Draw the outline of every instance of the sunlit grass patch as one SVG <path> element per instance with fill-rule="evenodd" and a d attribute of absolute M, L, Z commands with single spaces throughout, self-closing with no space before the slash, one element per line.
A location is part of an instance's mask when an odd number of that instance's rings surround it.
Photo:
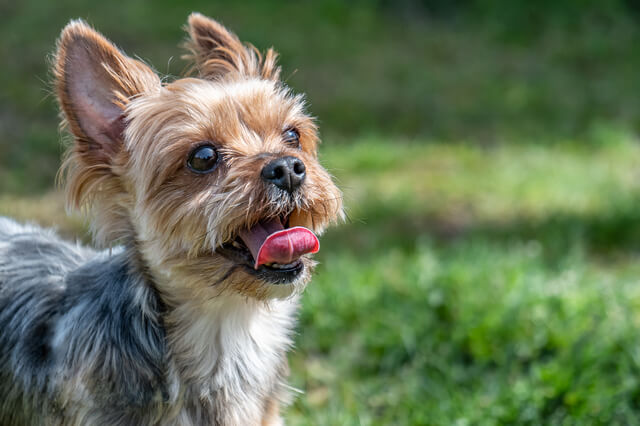
<path fill-rule="evenodd" d="M 640 189 L 640 171 L 635 166 L 640 155 L 640 146 L 630 139 L 617 141 L 598 147 L 573 144 L 550 146 L 530 144 L 501 144 L 484 147 L 468 142 L 452 143 L 413 143 L 405 141 L 392 141 L 370 138 L 327 148 L 323 160 L 343 184 L 346 202 L 355 216 L 367 216 L 373 214 L 372 204 L 386 205 L 409 214 L 425 214 L 450 217 L 457 213 L 471 221 L 503 221 L 518 217 L 539 218 L 551 213 L 592 214 L 606 211 Z"/>

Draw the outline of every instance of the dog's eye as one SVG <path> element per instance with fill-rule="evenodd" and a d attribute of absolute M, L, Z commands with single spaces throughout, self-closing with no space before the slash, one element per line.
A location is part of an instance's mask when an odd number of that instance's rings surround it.
<path fill-rule="evenodd" d="M 213 171 L 218 161 L 218 155 L 215 148 L 211 145 L 203 145 L 194 149 L 190 154 L 187 163 L 189 168 L 196 173 L 208 173 Z"/>
<path fill-rule="evenodd" d="M 300 142 L 299 140 L 300 136 L 298 131 L 294 128 L 290 128 L 286 130 L 283 133 L 284 142 L 294 147 L 298 147 L 300 146 Z"/>

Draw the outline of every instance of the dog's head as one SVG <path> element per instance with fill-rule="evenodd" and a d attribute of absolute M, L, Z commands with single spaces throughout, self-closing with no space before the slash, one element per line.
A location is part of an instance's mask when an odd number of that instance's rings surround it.
<path fill-rule="evenodd" d="M 275 52 L 270 50 L 263 56 L 215 21 L 195 13 L 189 17 L 187 43 L 197 76 L 163 83 L 156 73 L 141 61 L 126 56 L 110 42 L 81 21 L 71 22 L 61 33 L 54 68 L 58 98 L 66 123 L 75 139 L 64 162 L 68 203 L 75 208 L 89 207 L 92 214 L 92 228 L 98 243 L 111 244 L 118 239 L 135 246 L 154 274 L 187 297 L 232 291 L 259 298 L 284 297 L 302 288 L 309 278 L 313 262 L 308 255 L 318 249 L 316 237 L 328 224 L 342 216 L 341 194 L 317 160 L 317 131 L 313 120 L 306 113 L 302 97 L 295 95 L 280 81 Z"/>

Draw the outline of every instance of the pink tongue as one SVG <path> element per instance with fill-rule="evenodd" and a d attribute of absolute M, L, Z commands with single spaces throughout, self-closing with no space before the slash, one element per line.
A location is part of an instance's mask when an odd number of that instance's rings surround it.
<path fill-rule="evenodd" d="M 291 263 L 303 255 L 309 253 L 316 253 L 319 249 L 319 242 L 315 234 L 308 229 L 303 227 L 296 227 L 284 229 L 279 219 L 275 219 L 265 222 L 260 222 L 252 227 L 251 229 L 240 231 L 240 236 L 251 252 L 256 261 L 254 267 L 256 270 L 261 264 L 271 263 L 286 264 Z"/>

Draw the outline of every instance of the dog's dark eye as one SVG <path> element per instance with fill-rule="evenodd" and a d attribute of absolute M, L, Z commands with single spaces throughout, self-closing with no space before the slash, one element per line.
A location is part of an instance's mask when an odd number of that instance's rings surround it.
<path fill-rule="evenodd" d="M 215 148 L 211 145 L 203 145 L 194 149 L 190 154 L 187 163 L 188 167 L 193 171 L 197 173 L 208 173 L 213 171 L 218 161 L 218 155 Z"/>
<path fill-rule="evenodd" d="M 285 144 L 286 143 L 294 147 L 298 147 L 300 146 L 300 142 L 299 140 L 300 136 L 298 131 L 297 130 L 293 128 L 288 128 L 290 129 L 285 130 L 283 134 Z"/>

